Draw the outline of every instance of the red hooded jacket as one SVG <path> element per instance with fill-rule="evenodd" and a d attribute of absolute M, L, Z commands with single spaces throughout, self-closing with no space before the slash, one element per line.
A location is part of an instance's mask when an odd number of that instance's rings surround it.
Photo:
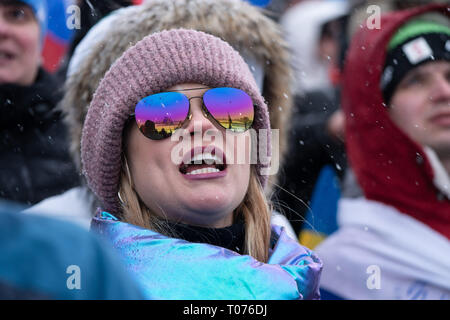
<path fill-rule="evenodd" d="M 393 13 L 381 17 L 381 29 L 362 28 L 353 39 L 347 57 L 343 78 L 342 106 L 346 117 L 346 138 L 349 160 L 367 199 L 381 202 L 394 207 L 401 212 L 407 214 L 429 226 L 450 239 L 450 202 L 433 183 L 434 173 L 422 146 L 412 140 L 391 121 L 382 96 L 380 81 L 386 57 L 386 49 L 391 38 L 402 25 L 415 16 L 431 11 L 440 12 L 448 17 L 450 13 L 448 5 L 432 5 Z"/>

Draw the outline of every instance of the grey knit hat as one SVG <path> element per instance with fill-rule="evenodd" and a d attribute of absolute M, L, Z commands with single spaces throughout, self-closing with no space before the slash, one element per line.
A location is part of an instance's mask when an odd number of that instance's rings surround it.
<path fill-rule="evenodd" d="M 232 87 L 240 89 L 248 93 L 255 104 L 255 114 L 253 129 L 270 129 L 268 109 L 251 73 L 247 65 L 239 54 L 229 44 L 214 36 L 195 30 L 177 29 L 156 33 L 148 36 L 126 51 L 112 66 L 100 83 L 90 104 L 82 132 L 81 151 L 83 171 L 89 186 L 102 203 L 103 209 L 113 213 L 120 211 L 117 193 L 119 188 L 122 146 L 122 134 L 126 121 L 133 112 L 137 102 L 144 97 L 181 83 L 199 83 L 212 87 Z M 258 161 L 257 172 L 261 185 L 265 186 L 268 177 L 260 174 L 265 166 Z M 271 156 L 270 134 L 265 148 Z"/>

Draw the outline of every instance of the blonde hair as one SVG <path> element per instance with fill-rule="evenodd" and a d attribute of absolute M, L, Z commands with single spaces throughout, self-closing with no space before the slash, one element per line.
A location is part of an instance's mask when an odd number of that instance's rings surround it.
<path fill-rule="evenodd" d="M 257 260 L 263 262 L 267 262 L 271 231 L 270 221 L 271 213 L 271 206 L 267 199 L 257 176 L 255 166 L 251 165 L 249 186 L 243 201 L 234 211 L 234 219 L 238 217 L 243 217 L 245 224 L 245 239 L 244 254 L 249 254 Z M 148 208 L 139 197 L 133 187 L 131 176 L 126 157 L 123 157 L 121 172 L 119 195 L 122 209 L 122 218 L 125 222 L 155 231 L 173 238 L 174 234 L 167 225 Z"/>

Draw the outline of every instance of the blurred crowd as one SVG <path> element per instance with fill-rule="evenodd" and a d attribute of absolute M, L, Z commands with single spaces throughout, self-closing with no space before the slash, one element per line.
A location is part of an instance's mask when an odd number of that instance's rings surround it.
<path fill-rule="evenodd" d="M 329 299 L 450 300 L 450 6 L 446 0 L 274 0 L 270 1 L 232 0 L 89 0 L 0 0 L 0 253 L 0 299 Z M 138 104 L 151 108 L 176 108 L 185 115 L 175 129 L 186 130 L 190 140 L 198 133 L 194 122 L 215 133 L 232 130 L 234 135 L 248 137 L 253 148 L 259 147 L 256 164 L 217 164 L 229 157 L 228 151 L 202 153 L 206 145 L 218 146 L 217 141 L 205 140 L 199 155 L 193 147 L 184 166 L 174 166 L 170 157 L 175 139 L 147 133 L 139 125 Z M 252 139 L 249 130 L 233 126 L 232 103 L 251 115 L 252 129 L 277 132 L 268 139 Z M 230 94 L 214 96 L 215 88 L 231 88 L 252 102 L 245 111 L 242 101 Z M 271 165 L 277 168 L 271 176 L 262 173 L 266 166 L 259 148 L 268 146 Z M 52 27 L 67 35 L 64 45 L 55 45 L 49 37 Z M 52 24 L 58 6 L 60 22 L 78 18 L 79 28 L 68 30 L 69 24 Z M 224 127 L 213 102 L 222 100 L 229 127 Z"/>

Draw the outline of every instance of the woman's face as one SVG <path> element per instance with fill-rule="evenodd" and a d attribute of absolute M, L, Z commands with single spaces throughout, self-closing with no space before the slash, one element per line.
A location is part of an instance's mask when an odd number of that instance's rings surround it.
<path fill-rule="evenodd" d="M 180 142 L 170 138 L 159 140 L 151 140 L 142 134 L 134 122 L 127 136 L 126 147 L 126 154 L 131 173 L 134 188 L 147 207 L 159 216 L 175 221 L 193 225 L 215 227 L 223 227 L 233 224 L 233 212 L 243 200 L 248 188 L 250 175 L 250 160 L 230 163 L 230 159 L 237 159 L 238 153 L 246 151 L 237 143 L 233 143 L 222 127 L 214 124 L 204 116 L 201 108 L 203 103 L 201 97 L 208 88 L 202 84 L 178 84 L 165 91 L 177 91 L 184 94 L 189 98 L 196 97 L 190 100 L 190 110 L 192 117 L 180 130 L 185 130 L 187 140 L 190 140 L 190 148 L 180 148 Z M 215 155 L 220 157 L 222 151 L 224 155 L 223 165 L 219 166 L 209 160 L 202 164 L 190 165 L 185 166 L 175 159 L 173 151 L 178 150 L 176 154 L 183 158 L 183 163 L 195 156 L 201 155 L 203 150 L 206 146 L 209 151 L 215 148 Z M 232 135 L 250 139 L 250 133 L 246 132 Z M 205 173 L 205 170 L 216 171 L 222 170 L 218 172 Z M 246 153 L 249 152 L 250 142 L 248 142 Z M 218 136 L 222 137 L 222 141 L 216 140 Z M 203 155 L 209 154 L 204 150 Z M 237 162 L 246 164 L 233 164 Z"/>
<path fill-rule="evenodd" d="M 11 83 L 23 85 L 29 85 L 33 83 L 36 77 L 40 61 L 40 33 L 38 23 L 31 8 L 24 4 L 19 2 L 8 4 L 0 4 L 0 84 L 7 83 Z"/>

